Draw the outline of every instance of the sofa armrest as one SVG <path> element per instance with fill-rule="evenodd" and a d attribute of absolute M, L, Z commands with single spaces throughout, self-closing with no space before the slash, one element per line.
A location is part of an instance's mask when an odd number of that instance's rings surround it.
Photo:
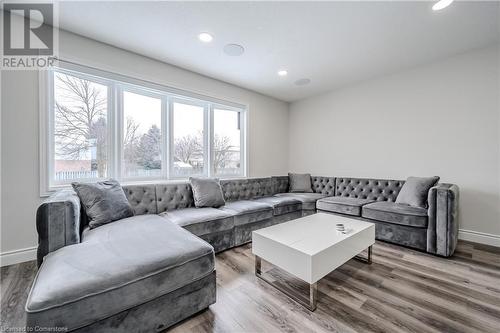
<path fill-rule="evenodd" d="M 428 213 L 429 218 L 427 234 L 427 252 L 436 254 L 447 257 L 451 256 L 455 250 L 458 238 L 458 211 L 459 189 L 457 185 L 451 184 L 438 184 L 429 190 L 428 197 L 429 208 Z"/>
<path fill-rule="evenodd" d="M 38 234 L 38 240 L 37 261 L 39 267 L 45 255 L 67 245 L 76 244 L 80 242 L 80 201 L 76 193 L 72 190 L 61 190 L 51 196 L 38 207 L 36 217 L 36 226 Z"/>

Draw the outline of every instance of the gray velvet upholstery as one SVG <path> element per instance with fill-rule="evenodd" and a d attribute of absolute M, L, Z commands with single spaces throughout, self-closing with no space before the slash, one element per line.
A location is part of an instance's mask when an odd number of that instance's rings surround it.
<path fill-rule="evenodd" d="M 129 217 L 134 215 L 133 210 L 119 182 L 113 179 L 106 180 L 94 183 L 85 183 L 73 182 L 72 186 L 79 198 L 88 218 L 88 225 L 93 228 L 118 220 Z"/>
<path fill-rule="evenodd" d="M 239 201 L 231 202 L 218 209 L 231 214 L 234 218 L 234 226 L 241 225 L 251 223 L 271 218 L 273 215 L 273 206 L 265 203 L 249 200 L 243 200 Z"/>
<path fill-rule="evenodd" d="M 310 174 L 306 174 L 288 173 L 289 181 L 289 192 L 294 193 L 311 193 L 313 192 L 311 182 L 311 176 Z"/>
<path fill-rule="evenodd" d="M 199 208 L 204 207 L 212 207 L 217 208 L 224 205 L 225 203 L 224 197 L 222 191 L 219 179 L 217 178 L 189 177 L 189 181 L 192 189 L 195 206 Z"/>
<path fill-rule="evenodd" d="M 46 200 L 38 207 L 36 215 L 36 227 L 38 235 L 37 264 L 40 266 L 45 255 L 58 249 L 68 245 L 77 244 L 80 242 L 80 232 L 84 228 L 80 226 L 80 200 L 73 189 L 58 191 Z"/>
<path fill-rule="evenodd" d="M 159 184 L 155 186 L 156 191 L 157 203 L 157 212 L 160 213 L 173 210 L 185 208 L 194 207 L 194 203 L 193 194 L 189 183 L 179 183 L 177 184 Z"/>
<path fill-rule="evenodd" d="M 163 217 L 175 224 L 184 228 L 194 234 L 200 236 L 208 234 L 232 229 L 234 225 L 234 219 L 232 214 L 215 208 L 205 207 L 203 208 L 189 208 L 170 211 L 159 214 Z"/>
<path fill-rule="evenodd" d="M 164 212 L 164 213 L 159 214 L 170 222 L 180 226 L 206 241 L 214 247 L 215 252 L 219 252 L 233 246 L 233 238 L 234 218 L 230 213 L 214 208 L 204 207 L 206 208 L 188 208 Z"/>
<path fill-rule="evenodd" d="M 354 198 L 350 197 L 346 197 L 332 196 L 334 197 L 329 197 L 318 200 L 316 204 L 317 209 L 349 215 L 357 216 L 361 216 L 361 206 L 374 202 L 374 200 L 362 199 Z"/>
<path fill-rule="evenodd" d="M 157 206 L 157 202 L 155 185 L 130 185 L 128 186 L 123 186 L 123 189 L 128 200 L 134 211 L 134 215 L 154 214 L 158 214 Z"/>
<path fill-rule="evenodd" d="M 273 176 L 272 178 L 271 176 L 273 188 L 273 192 L 272 194 L 284 193 L 288 193 L 289 185 L 289 180 L 288 176 Z"/>
<path fill-rule="evenodd" d="M 335 196 L 347 197 L 372 200 L 377 201 L 386 201 L 395 202 L 400 190 L 404 183 L 404 181 L 396 180 L 382 180 L 374 179 L 352 178 L 336 178 L 336 185 Z"/>
<path fill-rule="evenodd" d="M 313 193 L 288 193 L 288 176 L 262 178 L 222 180 L 221 185 L 226 202 L 225 206 L 218 208 L 195 208 L 191 186 L 187 183 L 124 186 L 124 192 L 136 216 L 107 224 L 94 229 L 86 227 L 87 218 L 81 208 L 80 201 L 73 190 L 59 191 L 46 200 L 37 210 L 37 230 L 39 235 L 38 262 L 42 264 L 27 303 L 28 326 L 70 326 L 78 332 L 148 332 L 161 330 L 215 303 L 215 274 L 213 270 L 213 251 L 217 252 L 251 241 L 251 231 L 315 213 L 315 209 L 334 214 L 358 214 L 360 205 L 363 217 L 354 217 L 376 223 L 376 238 L 443 256 L 453 255 L 458 235 L 458 186 L 450 184 L 438 184 L 428 191 L 428 210 L 393 203 L 405 181 L 311 176 Z M 206 249 L 210 254 L 202 255 Z"/>
<path fill-rule="evenodd" d="M 429 219 L 429 225 L 427 231 L 427 250 L 428 252 L 444 256 L 451 256 L 455 250 L 458 238 L 458 211 L 459 189 L 457 185 L 449 184 L 438 184 L 430 189 L 428 196 L 428 201 L 429 207 L 428 211 Z"/>
<path fill-rule="evenodd" d="M 72 332 L 79 333 L 115 333 L 132 332 L 137 333 L 162 332 L 167 328 L 205 309 L 207 306 L 216 302 L 216 273 L 214 270 L 211 274 L 155 299 L 118 313 L 112 316 L 76 330 Z"/>
<path fill-rule="evenodd" d="M 335 182 L 336 178 L 334 177 L 312 176 L 311 177 L 312 187 L 314 192 L 323 194 L 326 196 L 334 196 L 335 194 Z"/>
<path fill-rule="evenodd" d="M 250 200 L 243 200 L 226 203 L 227 204 L 219 209 L 234 215 L 233 246 L 238 246 L 251 241 L 251 232 L 258 229 L 269 226 L 273 224 L 273 206 L 268 204 Z"/>
<path fill-rule="evenodd" d="M 375 202 L 373 203 L 367 204 L 362 207 L 362 217 L 380 221 L 404 225 L 415 227 L 426 228 L 428 223 L 427 209 L 409 206 L 392 202 Z"/>
<path fill-rule="evenodd" d="M 71 330 L 85 326 L 157 298 L 209 275 L 214 271 L 214 253 L 212 247 L 190 233 L 156 215 L 143 215 L 124 219 L 89 230 L 80 244 L 64 247 L 47 255 L 36 277 L 26 305 L 28 326 L 65 326 Z"/>
<path fill-rule="evenodd" d="M 316 204 L 317 200 L 327 197 L 326 196 L 325 194 L 317 193 L 279 193 L 281 194 L 276 194 L 276 196 L 281 197 L 286 197 L 298 200 L 302 203 L 302 210 L 315 210 L 316 208 Z"/>
<path fill-rule="evenodd" d="M 393 243 L 417 249 L 422 251 L 426 251 L 426 228 L 417 228 L 398 224 L 381 222 L 382 221 L 375 221 L 376 233 L 376 239 Z M 374 222 L 372 219 L 367 221 Z"/>
<path fill-rule="evenodd" d="M 440 178 L 441 177 L 436 176 L 432 177 L 408 177 L 405 183 L 401 189 L 395 202 L 401 204 L 406 204 L 411 206 L 424 208 L 428 208 L 427 200 L 430 188 L 437 184 Z"/>
<path fill-rule="evenodd" d="M 274 190 L 273 179 L 269 178 L 256 178 L 240 179 L 222 180 L 221 184 L 224 195 L 226 201 L 248 200 L 261 197 L 270 196 L 274 194 Z"/>
<path fill-rule="evenodd" d="M 302 207 L 301 201 L 287 196 L 275 196 L 271 197 L 267 197 L 256 199 L 255 201 L 267 204 L 273 206 L 273 214 L 274 216 L 286 214 L 291 212 L 300 211 Z"/>

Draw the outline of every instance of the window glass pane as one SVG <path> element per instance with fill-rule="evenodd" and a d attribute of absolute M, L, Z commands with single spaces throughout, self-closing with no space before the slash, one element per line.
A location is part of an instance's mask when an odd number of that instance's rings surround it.
<path fill-rule="evenodd" d="M 233 176 L 242 174 L 241 142 L 240 121 L 239 112 L 219 109 L 214 109 L 214 126 L 213 159 L 213 171 L 216 176 Z"/>
<path fill-rule="evenodd" d="M 159 177 L 161 174 L 162 161 L 161 160 L 161 99 L 124 91 L 123 94 L 124 123 L 123 136 L 123 158 L 122 165 L 124 177 Z"/>
<path fill-rule="evenodd" d="M 69 182 L 76 179 L 92 179 L 108 177 L 108 159 L 107 152 L 108 148 L 107 131 L 107 87 L 92 81 L 61 73 L 54 73 L 54 181 L 59 182 Z"/>
<path fill-rule="evenodd" d="M 204 124 L 204 108 L 200 106 L 196 106 L 175 102 L 173 104 L 173 113 L 172 117 L 173 123 L 173 153 L 172 172 L 175 177 L 187 177 L 193 175 L 199 175 L 203 174 L 204 167 L 205 163 L 203 134 Z"/>

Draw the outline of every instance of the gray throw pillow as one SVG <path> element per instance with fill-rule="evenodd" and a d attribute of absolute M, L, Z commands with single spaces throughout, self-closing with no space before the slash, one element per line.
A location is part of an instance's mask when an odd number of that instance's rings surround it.
<path fill-rule="evenodd" d="M 409 205 L 415 207 L 427 208 L 428 204 L 427 203 L 428 193 L 431 187 L 433 187 L 439 181 L 440 177 L 436 176 L 432 177 L 408 177 L 405 183 L 401 189 L 396 199 L 396 203 Z"/>
<path fill-rule="evenodd" d="M 76 192 L 84 208 L 89 221 L 89 226 L 91 229 L 114 221 L 133 216 L 134 212 L 119 182 L 112 179 L 107 180 L 95 183 L 85 183 L 73 182 L 72 187 Z"/>
<path fill-rule="evenodd" d="M 196 207 L 219 207 L 225 205 L 225 202 L 220 182 L 218 178 L 204 178 L 190 177 L 189 180 L 192 188 L 194 201 Z"/>
<path fill-rule="evenodd" d="M 289 181 L 289 192 L 296 192 L 294 193 L 301 192 L 305 192 L 312 193 L 311 175 L 309 174 L 302 174 L 288 173 Z"/>

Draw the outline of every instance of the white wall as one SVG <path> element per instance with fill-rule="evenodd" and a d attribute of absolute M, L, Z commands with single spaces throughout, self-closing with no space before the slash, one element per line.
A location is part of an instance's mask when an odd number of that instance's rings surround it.
<path fill-rule="evenodd" d="M 291 104 L 290 109 L 290 145 L 290 171 L 339 176 L 403 179 L 410 175 L 423 176 L 440 175 L 441 181 L 458 184 L 460 191 L 460 229 L 494 235 L 492 236 L 462 232 L 460 237 L 500 245 L 500 182 L 499 55 L 497 46 L 456 56 L 449 59 L 352 86 Z"/>
<path fill-rule="evenodd" d="M 248 133 L 249 165 L 249 176 L 253 177 L 285 174 L 288 169 L 288 104 L 278 100 L 172 66 L 135 54 L 69 33 L 60 32 L 60 58 L 141 79 L 196 92 L 249 105 L 249 129 Z M 35 211 L 43 198 L 39 198 L 39 132 L 38 73 L 31 71 L 3 71 L 1 81 L 2 116 L 1 127 L 1 142 L 2 146 L 1 173 L 2 184 L 1 193 L 1 243 L 0 250 L 3 265 L 19 260 L 33 258 L 37 239 L 35 227 Z"/>

